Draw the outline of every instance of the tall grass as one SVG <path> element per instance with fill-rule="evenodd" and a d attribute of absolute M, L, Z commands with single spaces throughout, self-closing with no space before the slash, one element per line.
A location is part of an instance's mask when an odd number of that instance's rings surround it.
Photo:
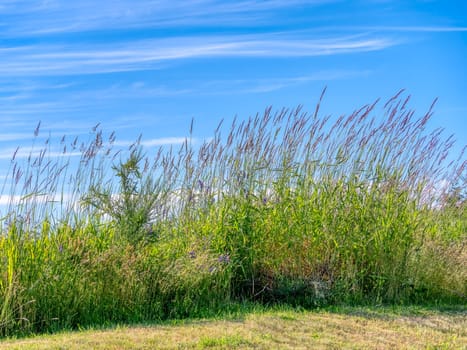
<path fill-rule="evenodd" d="M 454 141 L 429 125 L 432 109 L 418 117 L 409 107 L 409 97 L 400 92 L 381 106 L 378 101 L 339 118 L 322 117 L 319 111 L 322 95 L 313 113 L 306 113 L 301 107 L 273 112 L 270 107 L 263 113 L 225 127 L 221 123 L 211 139 L 199 145 L 193 141 L 193 123 L 188 138 L 179 149 L 163 147 L 152 153 L 142 148 L 138 139 L 127 151 L 116 147 L 114 133 L 106 139 L 96 126 L 88 143 L 60 141 L 61 154 L 55 153 L 49 139 L 38 152 L 34 147 L 24 159 L 14 154 L 4 188 L 11 200 L 3 221 L 0 243 L 0 332 L 4 335 L 26 332 L 38 332 L 112 322 L 130 322 L 199 315 L 217 310 L 239 300 L 252 300 L 265 303 L 284 302 L 305 306 L 346 302 L 465 302 L 467 294 L 465 189 L 466 161 L 463 153 L 454 158 L 448 154 Z M 34 132 L 36 139 L 40 132 L 39 125 Z"/>

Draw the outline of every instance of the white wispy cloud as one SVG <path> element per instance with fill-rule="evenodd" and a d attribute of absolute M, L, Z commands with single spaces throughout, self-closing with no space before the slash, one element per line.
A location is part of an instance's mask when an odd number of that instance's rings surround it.
<path fill-rule="evenodd" d="M 71 193 L 39 194 L 35 194 L 26 196 L 18 195 L 0 195 L 0 206 L 14 205 L 18 205 L 22 202 L 37 203 L 37 204 L 42 203 L 49 203 L 53 202 L 58 203 L 66 203 L 76 199 Z"/>
<path fill-rule="evenodd" d="M 454 32 L 467 32 L 467 26 L 441 26 L 436 26 L 367 26 L 363 27 L 357 26 L 353 27 L 349 27 L 346 29 L 353 30 L 369 30 L 374 31 L 395 32 L 419 32 L 421 33 L 425 32 L 440 33 L 447 32 L 445 33 Z"/>
<path fill-rule="evenodd" d="M 336 0 L 243 0 L 232 2 L 217 0 L 196 0 L 180 2 L 169 0 L 142 0 L 138 1 L 126 0 L 115 1 L 111 0 L 94 1 L 90 0 L 71 1 L 65 0 L 51 0 L 32 3 L 26 0 L 10 1 L 4 0 L 0 6 L 0 14 L 6 16 L 3 33 L 12 36 L 36 35 L 97 30 L 141 28 L 175 27 L 192 25 L 213 26 L 233 25 L 238 26 L 243 24 L 263 22 L 272 16 L 278 17 L 277 11 L 289 8 L 302 8 L 306 6 L 316 6 L 329 3 Z"/>
<path fill-rule="evenodd" d="M 158 97 L 169 97 L 183 95 L 191 93 L 195 91 L 195 89 L 185 87 L 183 88 L 167 86 L 167 84 L 163 85 L 157 85 L 141 81 L 137 82 L 134 82 L 114 84 L 108 87 L 98 87 L 77 89 L 73 92 L 71 104 L 75 104 L 79 101 L 88 101 L 88 103 L 94 103 L 105 104 L 107 100 L 124 99 L 136 99 Z"/>
<path fill-rule="evenodd" d="M 210 94 L 258 92 L 273 91 L 292 86 L 317 81 L 328 81 L 353 78 L 364 76 L 368 76 L 371 72 L 368 70 L 323 70 L 305 75 L 288 77 L 245 79 L 209 80 L 181 80 L 177 85 L 183 85 L 183 88 L 154 84 L 150 82 L 137 81 L 124 84 L 116 84 L 106 88 L 83 89 L 73 92 L 73 100 L 78 101 L 87 101 L 93 104 L 98 103 L 102 104 L 111 103 L 116 100 L 128 100 L 157 97 L 169 97 L 193 94 Z M 76 104 L 64 95 L 65 105 L 70 106 Z M 135 116 L 131 116 L 126 122 L 127 125 Z M 148 115 L 141 119 L 148 120 Z"/>
<path fill-rule="evenodd" d="M 18 146 L 10 147 L 4 147 L 0 148 L 0 159 L 6 160 L 10 160 L 14 157 L 16 159 L 22 159 L 29 158 L 34 159 L 38 157 L 54 158 L 67 157 L 74 157 L 81 156 L 83 153 L 79 151 L 67 150 L 62 146 L 55 146 L 52 148 L 46 148 L 39 146 L 33 149 L 30 143 L 28 146 L 23 143 Z M 197 143 L 198 139 L 194 138 L 180 137 L 163 137 L 159 138 L 142 139 L 139 144 L 144 147 L 151 147 L 171 145 L 181 145 L 188 139 L 193 143 Z M 23 141 L 26 139 L 31 139 L 31 134 L 12 134 L 11 138 L 10 136 L 0 134 L 0 141 Z M 112 143 L 114 147 L 127 147 L 135 144 L 136 140 L 118 140 Z"/>
<path fill-rule="evenodd" d="M 354 78 L 366 76 L 372 73 L 367 70 L 322 70 L 298 76 L 266 77 L 249 78 L 198 80 L 189 79 L 176 82 L 174 87 L 170 82 L 159 86 L 157 82 L 140 80 L 115 83 L 108 87 L 71 84 L 74 90 L 68 90 L 66 84 L 44 84 L 40 82 L 34 82 L 30 94 L 27 99 L 16 104 L 4 104 L 0 112 L 3 130 L 0 134 L 0 142 L 9 142 L 18 145 L 28 141 L 30 145 L 34 137 L 33 132 L 38 122 L 42 120 L 40 136 L 48 138 L 59 138 L 65 135 L 69 138 L 77 136 L 86 137 L 97 122 L 104 121 L 99 127 L 106 133 L 139 129 L 144 125 L 151 125 L 174 117 L 157 113 L 144 112 L 142 116 L 137 113 L 114 115 L 111 120 L 97 117 L 94 111 L 112 107 L 117 101 L 131 104 L 143 99 L 172 97 L 184 95 L 212 95 L 258 93 L 266 93 L 318 81 L 328 82 L 333 80 Z M 49 93 L 55 86 L 64 88 Z M 40 89 L 43 84 L 45 89 Z"/>
<path fill-rule="evenodd" d="M 45 156 L 47 158 L 75 157 L 82 155 L 82 152 L 68 151 L 70 152 L 59 151 L 33 150 L 25 148 L 4 148 L 0 150 L 0 160 L 11 160 L 14 155 L 14 159 L 23 159 L 30 158 L 34 160 L 39 157 Z"/>
<path fill-rule="evenodd" d="M 311 74 L 291 77 L 266 78 L 250 79 L 215 80 L 200 84 L 199 92 L 206 94 L 216 94 L 253 93 L 261 93 L 275 91 L 290 87 L 317 81 L 321 81 L 328 82 L 333 80 L 346 79 L 367 76 L 372 72 L 369 70 L 323 70 Z"/>
<path fill-rule="evenodd" d="M 125 30 L 147 28 L 165 28 L 206 27 L 219 28 L 226 27 L 259 26 L 269 23 L 289 23 L 294 21 L 293 16 L 284 16 L 284 11 L 310 9 L 341 2 L 337 0 L 244 0 L 234 1 L 212 0 L 196 0 L 180 2 L 169 0 L 141 0 L 137 1 L 129 0 L 103 0 L 99 1 L 87 0 L 74 1 L 62 0 L 52 0 L 31 2 L 26 0 L 3 0 L 0 4 L 0 15 L 3 19 L 0 23 L 1 32 L 0 37 L 18 37 L 106 30 Z M 427 25 L 414 26 L 374 26 L 360 27 L 375 30 L 406 32 L 463 32 L 467 30 L 465 26 Z M 390 1 L 365 1 L 376 8 L 383 3 L 390 3 Z M 343 31 L 349 29 L 345 25 L 339 28 Z M 349 28 L 355 30 L 360 30 L 357 25 Z M 333 12 L 328 8 L 327 16 Z M 314 17 L 308 19 L 313 21 L 318 18 Z"/>
<path fill-rule="evenodd" d="M 31 139 L 33 138 L 33 134 L 32 132 L 28 133 L 19 133 L 11 132 L 9 133 L 0 133 L 0 142 L 20 141 L 23 140 Z"/>
<path fill-rule="evenodd" d="M 23 196 L 17 195 L 0 195 L 0 206 L 4 206 L 14 204 L 12 205 L 20 203 L 21 200 Z"/>
<path fill-rule="evenodd" d="M 140 140 L 140 145 L 146 147 L 150 147 L 170 145 L 180 145 L 186 142 L 187 138 L 185 137 L 165 137 L 161 138 L 156 138 L 144 140 Z M 115 141 L 114 146 L 127 147 L 135 144 L 135 141 L 122 140 L 120 141 Z M 192 142 L 197 142 L 197 139 L 193 139 L 189 140 Z"/>
<path fill-rule="evenodd" d="M 83 107 L 84 106 L 71 105 L 67 105 L 59 101 L 33 102 L 32 100 L 31 102 L 21 103 L 15 103 L 3 105 L 0 110 L 0 114 L 1 118 L 16 118 L 20 115 L 23 121 L 24 116 L 29 116 L 29 119 L 37 121 L 39 117 L 33 118 L 36 114 L 36 116 L 42 111 L 46 111 L 49 113 L 62 113 L 69 112 Z"/>
<path fill-rule="evenodd" d="M 163 62 L 186 59 L 213 57 L 304 57 L 332 55 L 382 50 L 397 44 L 395 40 L 385 37 L 342 36 L 338 37 L 316 38 L 298 33 L 277 33 L 269 34 L 204 37 L 185 37 L 158 39 L 113 44 L 80 46 L 66 45 L 59 46 L 53 45 L 28 47 L 25 51 L 13 53 L 0 53 L 0 75 L 7 76 L 55 75 L 88 74 L 143 70 L 160 68 Z"/>

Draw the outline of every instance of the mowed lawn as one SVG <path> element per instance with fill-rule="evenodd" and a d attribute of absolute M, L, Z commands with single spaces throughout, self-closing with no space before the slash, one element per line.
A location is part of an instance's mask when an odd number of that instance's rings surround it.
<path fill-rule="evenodd" d="M 0 340 L 0 348 L 5 350 L 16 349 L 190 349 L 373 349 L 467 349 L 467 312 L 464 307 L 453 311 L 436 311 L 429 309 L 400 308 L 396 311 L 385 308 L 368 308 L 346 307 L 337 309 L 327 309 L 319 311 L 301 311 L 287 310 L 247 313 L 222 319 L 180 321 L 169 324 L 119 327 L 106 330 L 90 330 L 71 332 L 21 339 Z"/>

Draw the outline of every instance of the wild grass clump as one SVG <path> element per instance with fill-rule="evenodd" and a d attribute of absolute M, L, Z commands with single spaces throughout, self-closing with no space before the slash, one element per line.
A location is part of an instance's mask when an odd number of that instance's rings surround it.
<path fill-rule="evenodd" d="M 118 147 L 113 133 L 107 139 L 96 126 L 88 143 L 60 141 L 61 153 L 55 153 L 49 139 L 39 152 L 33 147 L 26 157 L 13 156 L 4 190 L 11 200 L 4 216 L 0 243 L 0 331 L 2 335 L 51 330 L 117 322 L 134 322 L 201 315 L 218 310 L 234 301 L 247 300 L 265 303 L 284 302 L 308 307 L 327 303 L 358 302 L 396 303 L 405 302 L 465 302 L 467 296 L 465 188 L 466 164 L 464 153 L 455 158 L 448 154 L 454 141 L 429 125 L 432 109 L 418 118 L 408 106 L 410 98 L 400 92 L 380 108 L 377 101 L 340 118 L 322 117 L 319 111 L 321 99 L 313 113 L 304 112 L 302 108 L 272 112 L 271 108 L 244 121 L 235 120 L 230 127 L 219 126 L 209 140 L 199 145 L 190 135 L 179 149 L 162 147 L 154 152 L 142 149 L 138 140 L 127 151 Z M 38 141 L 39 125 L 35 132 Z"/>

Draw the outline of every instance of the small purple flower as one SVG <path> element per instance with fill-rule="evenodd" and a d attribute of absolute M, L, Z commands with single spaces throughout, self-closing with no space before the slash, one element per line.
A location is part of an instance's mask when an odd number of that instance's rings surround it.
<path fill-rule="evenodd" d="M 230 256 L 227 254 L 223 254 L 219 256 L 218 261 L 219 263 L 223 263 L 227 264 L 230 263 Z"/>
<path fill-rule="evenodd" d="M 61 253 L 63 252 L 63 246 L 64 245 L 60 244 L 58 249 L 60 254 Z"/>
<path fill-rule="evenodd" d="M 203 191 L 204 187 L 204 182 L 202 180 L 198 180 L 198 184 L 199 186 L 201 191 Z"/>
<path fill-rule="evenodd" d="M 196 252 L 192 250 L 192 252 L 191 250 L 188 254 L 191 259 L 195 259 L 196 257 Z"/>

